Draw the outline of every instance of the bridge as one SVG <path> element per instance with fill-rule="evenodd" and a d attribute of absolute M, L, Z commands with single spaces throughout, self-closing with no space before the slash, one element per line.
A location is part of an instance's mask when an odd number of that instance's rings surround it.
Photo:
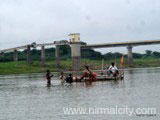
<path fill-rule="evenodd" d="M 121 42 L 110 43 L 98 44 L 93 44 L 85 45 L 81 46 L 81 49 L 90 49 L 103 48 L 118 47 L 127 47 L 128 53 L 128 64 L 132 64 L 133 59 L 132 52 L 132 48 L 136 46 L 152 45 L 155 45 L 160 44 L 160 40 L 141 40 L 137 41 L 133 41 Z"/>
<path fill-rule="evenodd" d="M 102 48 L 117 47 L 122 47 L 133 46 L 131 47 L 136 46 L 149 45 L 160 44 L 160 40 L 142 40 L 144 41 L 138 40 L 140 41 L 135 41 L 121 42 L 110 43 L 98 44 L 90 44 L 81 46 L 82 50 L 83 49 L 93 48 L 91 49 L 95 48 L 93 49 L 98 48 Z"/>
<path fill-rule="evenodd" d="M 155 45 L 160 44 L 160 40 L 146 40 L 140 41 L 142 40 L 136 41 L 118 42 L 113 43 L 95 44 L 90 44 L 82 45 L 80 41 L 80 34 L 78 33 L 74 33 L 69 35 L 71 37 L 70 41 L 65 40 L 59 41 L 55 41 L 51 43 L 47 43 L 37 44 L 34 42 L 34 43 L 22 46 L 18 46 L 18 47 L 1 50 L 0 49 L 0 54 L 3 55 L 8 52 L 14 52 L 14 61 L 18 61 L 18 50 L 28 49 L 27 50 L 27 61 L 30 65 L 32 63 L 31 52 L 31 48 L 34 48 L 41 47 L 41 60 L 42 64 L 45 64 L 45 47 L 48 46 L 55 46 L 56 48 L 56 63 L 58 69 L 60 67 L 59 50 L 59 46 L 64 45 L 69 45 L 71 46 L 72 58 L 72 64 L 73 70 L 80 70 L 80 66 L 81 50 L 79 49 L 92 49 L 103 48 L 120 47 L 126 47 L 128 51 L 128 64 L 132 64 L 133 59 L 132 52 L 132 48 L 136 46 L 149 45 Z"/>
<path fill-rule="evenodd" d="M 0 50 L 0 54 L 1 56 L 5 54 L 3 53 L 14 52 L 14 61 L 18 61 L 18 50 L 22 50 L 27 49 L 27 61 L 30 65 L 32 63 L 31 54 L 31 48 L 34 48 L 41 47 L 41 60 L 42 64 L 45 64 L 45 47 L 48 46 L 56 46 L 56 58 L 57 66 L 58 68 L 60 63 L 59 56 L 59 46 L 64 45 L 69 45 L 69 42 L 66 40 L 61 40 L 63 41 L 62 43 L 57 41 L 55 41 L 52 43 L 45 43 L 37 44 L 34 42 L 30 44 L 16 47 L 15 48 L 11 48 L 2 50 Z"/>

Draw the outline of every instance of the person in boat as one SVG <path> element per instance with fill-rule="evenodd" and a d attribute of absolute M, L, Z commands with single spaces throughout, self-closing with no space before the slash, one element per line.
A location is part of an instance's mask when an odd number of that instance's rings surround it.
<path fill-rule="evenodd" d="M 118 69 L 115 64 L 114 62 L 110 64 L 112 65 L 109 67 L 107 72 L 109 76 L 112 75 L 114 77 L 116 77 L 119 73 Z"/>
<path fill-rule="evenodd" d="M 50 73 L 50 70 L 47 70 L 46 77 L 47 81 L 47 85 L 51 85 L 51 79 L 53 76 L 54 75 Z"/>
<path fill-rule="evenodd" d="M 61 73 L 61 74 L 59 78 L 60 78 L 62 85 L 64 82 L 66 77 L 65 76 L 62 70 Z"/>
<path fill-rule="evenodd" d="M 70 84 L 73 82 L 73 78 L 71 72 L 68 77 L 65 79 L 67 83 L 71 83 Z"/>

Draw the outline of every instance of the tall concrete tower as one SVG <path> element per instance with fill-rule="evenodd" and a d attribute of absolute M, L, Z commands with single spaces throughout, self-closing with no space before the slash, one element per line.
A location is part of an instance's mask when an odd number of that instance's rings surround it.
<path fill-rule="evenodd" d="M 80 49 L 81 45 L 80 38 L 80 34 L 78 33 L 72 33 L 68 36 L 70 36 L 71 52 L 72 58 L 72 68 L 75 72 L 76 71 L 80 70 L 81 64 L 80 60 L 81 56 L 81 50 Z"/>

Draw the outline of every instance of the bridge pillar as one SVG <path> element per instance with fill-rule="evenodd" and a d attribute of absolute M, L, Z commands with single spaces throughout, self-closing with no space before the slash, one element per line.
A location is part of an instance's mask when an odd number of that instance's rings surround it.
<path fill-rule="evenodd" d="M 72 70 L 77 71 L 79 71 L 81 67 L 81 61 L 80 63 L 81 53 L 81 49 L 80 34 L 78 33 L 71 33 L 70 35 L 69 33 L 70 39 L 71 48 L 72 62 Z"/>
<path fill-rule="evenodd" d="M 43 46 L 41 46 L 41 61 L 42 65 L 45 65 L 45 59 L 46 61 L 45 54 L 45 47 Z"/>
<path fill-rule="evenodd" d="M 128 64 L 131 65 L 133 61 L 132 48 L 134 47 L 131 46 L 129 46 L 127 47 L 128 51 Z"/>
<path fill-rule="evenodd" d="M 71 43 L 71 47 L 72 57 L 72 69 L 75 71 L 79 71 L 81 66 L 80 57 L 81 59 L 81 49 L 80 51 L 81 44 L 79 43 Z"/>
<path fill-rule="evenodd" d="M 59 68 L 60 68 L 60 61 L 59 54 L 60 50 L 59 52 L 60 46 L 58 45 L 56 45 L 55 53 L 56 59 L 56 67 Z"/>
<path fill-rule="evenodd" d="M 18 61 L 18 52 L 16 48 L 14 51 L 14 61 Z"/>
<path fill-rule="evenodd" d="M 27 63 L 30 64 L 32 63 L 31 54 L 31 46 L 29 44 L 27 47 Z"/>

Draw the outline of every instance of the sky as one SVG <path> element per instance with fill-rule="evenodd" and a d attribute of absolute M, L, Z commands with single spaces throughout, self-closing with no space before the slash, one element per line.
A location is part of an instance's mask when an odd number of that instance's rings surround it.
<path fill-rule="evenodd" d="M 68 34 L 73 33 L 80 33 L 81 37 L 81 41 L 87 42 L 89 44 L 118 42 L 125 41 L 154 40 L 160 39 L 160 0 L 0 0 L 0 50 L 19 46 L 29 44 L 33 42 L 40 43 L 44 43 L 51 42 L 64 39 L 69 40 Z M 147 49 L 155 51 L 160 51 L 160 45 L 147 46 L 135 47 L 133 49 L 134 52 L 139 52 L 143 53 Z M 121 48 L 110 48 L 96 49 L 102 53 L 111 52 L 122 52 L 126 53 L 127 49 L 123 47 Z"/>

